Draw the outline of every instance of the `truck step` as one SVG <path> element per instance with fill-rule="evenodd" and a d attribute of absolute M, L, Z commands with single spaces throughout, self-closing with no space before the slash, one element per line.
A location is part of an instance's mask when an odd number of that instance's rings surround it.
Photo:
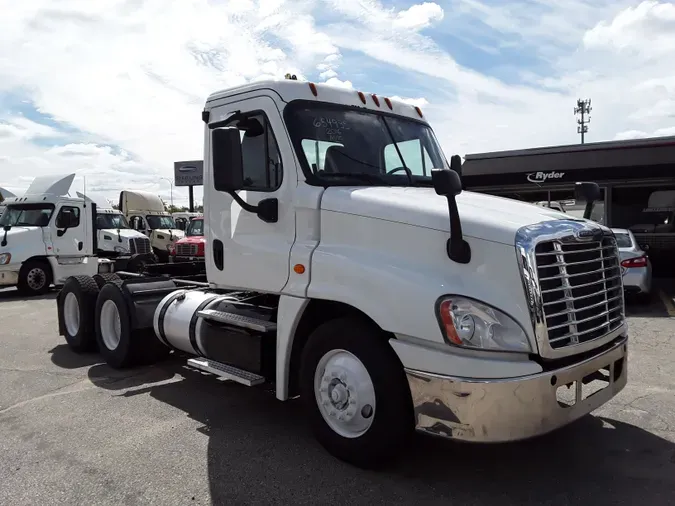
<path fill-rule="evenodd" d="M 215 310 L 207 309 L 209 310 L 202 310 L 197 312 L 198 316 L 206 320 L 248 329 L 260 332 L 267 332 L 276 331 L 277 323 L 264 320 L 236 314 Z"/>
<path fill-rule="evenodd" d="M 253 386 L 258 385 L 264 382 L 265 378 L 257 374 L 215 361 L 201 358 L 190 358 L 187 362 L 189 366 L 239 383 L 248 386 Z"/>

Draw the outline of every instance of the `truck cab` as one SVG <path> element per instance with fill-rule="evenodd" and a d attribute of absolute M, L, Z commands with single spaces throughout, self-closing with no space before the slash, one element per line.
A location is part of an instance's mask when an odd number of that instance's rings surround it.
<path fill-rule="evenodd" d="M 177 241 L 174 245 L 170 247 L 169 252 L 174 262 L 195 261 L 204 261 L 206 240 L 204 226 L 204 216 L 194 215 L 190 220 L 185 231 L 185 237 Z"/>
<path fill-rule="evenodd" d="M 171 214 L 165 210 L 164 205 L 159 196 L 146 191 L 134 190 L 125 190 L 120 193 L 119 208 L 127 219 L 132 229 L 140 232 L 147 236 L 150 240 L 153 252 L 162 263 L 169 260 L 169 249 L 175 242 L 184 237 L 184 232 L 178 228 Z"/>
<path fill-rule="evenodd" d="M 92 216 L 96 206 L 87 205 L 83 199 L 68 197 L 67 194 L 74 178 L 74 173 L 66 176 L 48 176 L 35 178 L 23 197 L 7 199 L 5 211 L 0 219 L 1 234 L 0 247 L 0 286 L 16 286 L 24 293 L 32 295 L 44 294 L 52 284 L 62 284 L 70 275 L 94 275 L 101 269 L 95 254 L 95 234 Z"/>
<path fill-rule="evenodd" d="M 204 205 L 206 282 L 160 277 L 105 284 L 96 298 L 96 342 L 109 365 L 122 368 L 141 359 L 155 343 L 191 355 L 187 365 L 250 386 L 268 382 L 281 401 L 299 396 L 316 438 L 333 455 L 359 466 L 369 467 L 388 461 L 415 430 L 452 439 L 477 442 L 514 441 L 550 432 L 590 412 L 616 395 L 626 385 L 627 330 L 616 241 L 607 227 L 545 208 L 508 199 L 462 191 L 459 156 L 448 161 L 420 108 L 385 97 L 289 79 L 253 83 L 211 94 L 204 107 Z M 603 386 L 590 397 L 583 385 L 597 380 Z M 62 297 L 77 294 L 77 279 Z M 69 343 L 76 339 L 63 329 Z"/>

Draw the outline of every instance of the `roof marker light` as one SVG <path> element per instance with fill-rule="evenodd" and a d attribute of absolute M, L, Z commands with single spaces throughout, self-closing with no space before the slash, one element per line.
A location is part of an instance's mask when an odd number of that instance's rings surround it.
<path fill-rule="evenodd" d="M 385 97 L 384 100 L 386 104 L 389 108 L 391 110 L 393 110 L 392 104 L 391 100 L 387 97 Z"/>
<path fill-rule="evenodd" d="M 360 91 L 359 90 L 358 95 L 360 99 L 363 104 L 366 104 L 366 99 L 364 94 L 362 94 L 364 93 Z"/>
<path fill-rule="evenodd" d="M 415 105 L 415 109 L 417 113 L 420 117 L 421 118 L 423 118 L 423 115 L 421 110 L 420 107 L 416 106 Z"/>
<path fill-rule="evenodd" d="M 375 103 L 377 107 L 380 107 L 380 103 L 378 98 L 377 95 L 373 94 L 372 93 L 372 98 L 374 103 Z"/>
<path fill-rule="evenodd" d="M 311 90 L 313 95 L 316 97 L 318 94 L 316 86 L 314 83 L 310 82 L 309 84 L 310 90 Z"/>

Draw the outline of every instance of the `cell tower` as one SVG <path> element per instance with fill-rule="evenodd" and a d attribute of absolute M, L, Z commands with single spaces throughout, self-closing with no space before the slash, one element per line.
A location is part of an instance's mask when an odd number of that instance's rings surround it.
<path fill-rule="evenodd" d="M 588 131 L 588 127 L 587 124 L 591 121 L 590 113 L 592 109 L 591 106 L 591 99 L 582 100 L 578 98 L 576 107 L 574 109 L 574 115 L 581 115 L 577 120 L 578 125 L 577 130 L 581 137 L 581 143 L 584 144 L 585 135 Z"/>

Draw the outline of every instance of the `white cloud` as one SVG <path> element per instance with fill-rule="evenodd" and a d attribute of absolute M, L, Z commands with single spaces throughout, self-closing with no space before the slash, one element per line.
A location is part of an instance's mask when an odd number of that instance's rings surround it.
<path fill-rule="evenodd" d="M 424 3 L 411 6 L 409 9 L 398 12 L 392 23 L 394 27 L 417 30 L 430 26 L 432 22 L 442 20 L 444 16 L 444 11 L 438 4 L 430 2 L 424 2 Z"/>
<path fill-rule="evenodd" d="M 267 77 L 280 78 L 288 71 L 302 78 L 310 73 L 326 84 L 384 94 L 377 86 L 401 85 L 394 98 L 423 107 L 449 154 L 577 142 L 576 125 L 572 110 L 577 97 L 592 97 L 594 106 L 588 141 L 673 132 L 675 77 L 670 62 L 675 52 L 675 9 L 671 3 L 622 0 L 523 0 L 499 4 L 470 0 L 412 3 L 393 8 L 378 0 L 249 0 L 227 1 L 189 0 L 108 0 L 95 2 L 80 0 L 34 0 L 15 4 L 0 17 L 0 104 L 3 95 L 24 97 L 54 121 L 44 124 L 21 117 L 9 105 L 0 110 L 0 186 L 26 187 L 33 175 L 73 170 L 87 177 L 87 183 L 110 192 L 111 199 L 122 186 L 150 189 L 169 199 L 169 183 L 159 178 L 172 176 L 173 160 L 202 158 L 202 127 L 200 112 L 206 97 L 215 90 Z M 488 50 L 499 67 L 483 63 L 485 54 L 462 55 L 450 36 Z M 175 188 L 174 200 L 185 204 L 187 191 Z M 78 133 L 65 135 L 53 127 L 55 121 Z M 504 69 L 511 70 L 509 80 L 497 78 Z M 523 59 L 517 62 L 507 51 L 519 51 Z"/>

